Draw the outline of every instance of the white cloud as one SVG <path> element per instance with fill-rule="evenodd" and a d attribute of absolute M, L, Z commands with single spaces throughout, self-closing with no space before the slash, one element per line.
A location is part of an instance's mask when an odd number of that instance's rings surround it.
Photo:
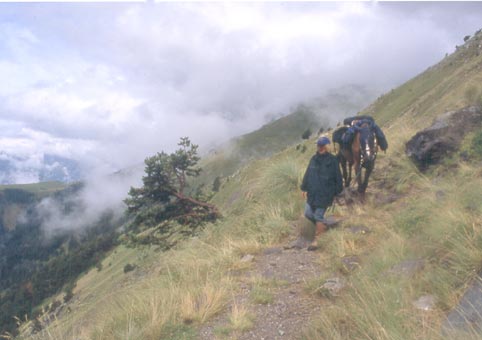
<path fill-rule="evenodd" d="M 88 168 L 99 168 L 109 171 L 136 163 L 154 152 L 174 147 L 180 136 L 189 135 L 197 143 L 207 145 L 260 126 L 268 114 L 284 112 L 295 103 L 317 96 L 328 89 L 355 82 L 381 90 L 387 90 L 420 72 L 451 51 L 464 35 L 473 33 L 482 20 L 481 4 L 400 4 L 350 3 L 208 3 L 82 4 L 38 4 L 6 5 L 0 17 L 0 76 L 4 81 L 0 82 L 0 126 L 5 127 L 0 139 L 0 149 L 18 153 L 55 153 L 80 160 Z"/>

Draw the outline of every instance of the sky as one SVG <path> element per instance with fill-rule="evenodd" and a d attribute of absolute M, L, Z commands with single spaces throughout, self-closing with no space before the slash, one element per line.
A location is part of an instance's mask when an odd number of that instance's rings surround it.
<path fill-rule="evenodd" d="M 317 3 L 160 3 L 48 3 L 0 4 L 0 156 L 16 155 L 37 164 L 43 154 L 51 154 L 78 160 L 87 173 L 107 173 L 139 163 L 146 157 L 162 150 L 171 151 L 181 136 L 190 136 L 193 142 L 205 147 L 260 127 L 269 115 L 289 112 L 294 105 L 320 95 L 325 91 L 348 84 L 359 84 L 383 93 L 411 78 L 443 58 L 463 42 L 463 37 L 482 27 L 482 3 L 385 3 L 379 2 Z"/>

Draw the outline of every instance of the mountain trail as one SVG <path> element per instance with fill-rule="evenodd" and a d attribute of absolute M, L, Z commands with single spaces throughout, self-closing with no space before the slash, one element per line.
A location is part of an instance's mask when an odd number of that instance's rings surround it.
<path fill-rule="evenodd" d="M 255 257 L 245 256 L 246 261 L 253 261 L 252 268 L 241 273 L 238 278 L 239 286 L 238 293 L 233 298 L 225 313 L 220 315 L 202 326 L 199 333 L 199 339 L 237 339 L 241 340 L 256 339 L 299 339 L 302 335 L 302 330 L 319 311 L 324 303 L 322 298 L 309 292 L 309 284 L 319 280 L 324 271 L 320 259 L 320 253 L 307 251 L 306 249 L 299 250 L 285 249 L 280 246 L 266 249 Z"/>

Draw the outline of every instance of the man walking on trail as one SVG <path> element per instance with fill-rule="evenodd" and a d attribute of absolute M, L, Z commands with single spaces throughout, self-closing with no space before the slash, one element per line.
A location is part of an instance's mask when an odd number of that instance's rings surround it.
<path fill-rule="evenodd" d="M 342 177 L 337 158 L 329 152 L 329 147 L 331 143 L 329 137 L 320 137 L 317 141 L 317 152 L 311 159 L 305 173 L 301 187 L 303 197 L 307 200 L 304 214 L 306 218 L 313 222 L 316 226 L 315 238 L 307 250 L 317 250 L 317 237 L 326 231 L 327 227 L 324 223 L 324 215 L 328 207 L 332 205 L 335 196 L 341 193 L 343 189 Z"/>

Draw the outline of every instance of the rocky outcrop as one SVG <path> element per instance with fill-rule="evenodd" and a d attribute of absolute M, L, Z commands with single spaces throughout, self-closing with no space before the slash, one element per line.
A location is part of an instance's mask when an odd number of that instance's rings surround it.
<path fill-rule="evenodd" d="M 425 268 L 425 260 L 423 259 L 416 259 L 414 260 L 406 260 L 399 263 L 390 268 L 391 269 L 387 272 L 390 274 L 402 276 L 411 277 Z"/>
<path fill-rule="evenodd" d="M 482 278 L 479 274 L 469 287 L 460 300 L 458 304 L 448 315 L 442 326 L 442 330 L 445 335 L 460 334 L 460 332 L 465 332 L 482 334 Z"/>
<path fill-rule="evenodd" d="M 439 163 L 442 159 L 457 150 L 466 133 L 479 128 L 482 124 L 482 110 L 478 107 L 473 106 L 456 111 L 448 112 L 436 118 L 432 126 L 419 132 L 406 143 L 406 153 L 422 172 L 431 165 Z"/>

